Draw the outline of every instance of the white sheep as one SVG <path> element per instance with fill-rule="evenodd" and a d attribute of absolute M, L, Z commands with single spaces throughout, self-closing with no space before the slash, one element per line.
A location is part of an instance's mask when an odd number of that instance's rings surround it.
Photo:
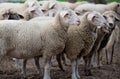
<path fill-rule="evenodd" d="M 113 59 L 114 47 L 115 45 L 118 41 L 119 34 L 119 30 L 117 22 L 120 22 L 120 19 L 114 11 L 106 11 L 103 15 L 105 16 L 108 21 L 109 24 L 112 28 L 109 34 L 106 34 L 104 37 L 98 50 L 98 67 L 100 64 L 100 53 L 104 47 L 106 52 L 106 54 L 107 55 L 107 50 L 108 52 L 109 48 L 112 48 L 111 58 L 110 61 L 111 64 Z M 109 63 L 108 60 L 108 56 L 107 56 L 106 56 L 107 62 L 108 63 Z"/>
<path fill-rule="evenodd" d="M 13 12 L 15 9 L 15 13 L 16 12 L 20 15 L 24 17 L 24 19 L 28 20 L 34 17 L 41 16 L 43 16 L 43 13 L 41 9 L 41 6 L 40 6 L 38 1 L 36 0 L 26 0 L 25 3 L 22 4 L 18 3 L 1 3 L 0 5 L 0 9 L 7 8 L 11 8 Z"/>
<path fill-rule="evenodd" d="M 45 15 L 50 16 L 55 16 L 56 12 L 60 10 L 68 9 L 72 9 L 73 10 L 79 5 L 85 4 L 89 2 L 84 1 L 82 2 L 71 3 L 67 2 L 60 2 L 55 0 L 51 0 L 49 1 L 40 1 L 40 5 L 42 6 L 42 10 L 44 11 Z"/>
<path fill-rule="evenodd" d="M 0 47 L 1 51 L 0 56 L 8 56 L 20 59 L 24 59 L 33 58 L 33 57 L 43 55 L 45 61 L 44 72 L 44 78 L 42 79 L 51 79 L 50 76 L 50 67 L 51 57 L 62 52 L 65 46 L 66 41 L 67 37 L 67 31 L 69 27 L 69 25 L 73 24 L 74 25 L 79 25 L 80 23 L 78 16 L 74 13 L 76 12 L 69 10 L 71 11 L 62 11 L 57 14 L 54 18 L 53 20 L 47 21 L 39 21 L 41 22 L 35 21 L 18 21 L 8 20 L 0 21 Z M 23 76 L 26 77 L 26 73 L 24 72 L 23 71 Z"/>
<path fill-rule="evenodd" d="M 59 2 L 52 0 L 48 1 L 45 1 L 42 5 L 42 10 L 46 16 L 53 16 L 51 17 L 55 16 L 55 15 L 58 11 L 62 10 L 62 6 Z"/>
<path fill-rule="evenodd" d="M 65 8 L 74 10 L 76 7 L 84 4 L 87 4 L 89 2 L 83 1 L 81 2 L 70 3 L 68 2 L 59 2 L 62 6 L 64 10 Z"/>
<path fill-rule="evenodd" d="M 81 23 L 79 27 L 73 27 L 71 26 L 68 31 L 68 39 L 66 43 L 65 50 L 64 48 L 65 52 L 66 56 L 67 54 L 68 59 L 70 59 L 72 64 L 72 79 L 79 79 L 80 77 L 78 71 L 78 54 L 80 58 L 87 55 L 92 47 L 97 37 L 97 33 L 96 31 L 99 25 L 101 27 L 106 25 L 106 21 L 104 17 L 98 12 L 89 12 L 87 13 L 82 16 L 80 22 L 81 20 Z"/>
<path fill-rule="evenodd" d="M 75 10 L 77 13 L 82 15 L 83 14 L 86 12 L 91 11 L 97 11 L 101 13 L 104 13 L 106 11 L 112 10 L 118 13 L 119 15 L 120 13 L 120 3 L 114 2 L 108 4 L 107 5 L 105 4 L 84 4 L 77 7 L 76 8 Z"/>
<path fill-rule="evenodd" d="M 5 8 L 7 7 L 3 8 L 0 10 L 0 20 L 4 20 L 7 19 L 11 20 L 12 19 L 17 20 L 25 18 L 24 17 L 20 15 L 14 10 L 14 11 L 10 8 Z"/>
<path fill-rule="evenodd" d="M 92 48 L 90 52 L 87 56 L 88 56 L 88 62 L 90 62 L 89 65 L 90 67 L 91 59 L 93 56 L 94 54 L 94 57 L 94 58 L 97 58 L 97 57 L 95 57 L 96 56 L 98 56 L 98 58 L 98 59 L 97 59 L 93 59 L 92 62 L 93 66 L 96 67 L 96 65 L 97 67 L 96 62 L 97 60 L 100 61 L 99 58 L 99 56 L 100 52 L 98 53 L 96 53 L 100 50 L 101 51 L 100 46 L 102 46 L 106 45 L 105 41 L 104 43 L 103 40 L 106 41 L 104 40 L 108 41 L 109 40 L 109 37 L 107 36 L 106 38 L 106 34 L 107 35 L 111 35 L 112 31 L 111 30 L 115 31 L 113 29 L 115 28 L 116 21 L 120 20 L 119 19 L 117 15 L 114 11 L 105 11 L 107 12 L 103 13 L 104 18 L 105 17 L 109 24 L 109 30 L 108 28 L 109 33 L 106 33 L 104 28 L 99 29 L 98 32 L 98 36 L 95 42 L 93 47 Z M 114 41 L 117 37 L 118 38 L 119 35 L 119 32 L 117 31 L 116 32 L 118 32 L 117 35 L 118 33 L 118 36 L 114 37 L 116 38 L 110 39 L 110 40 Z M 118 31 L 120 29 L 117 28 Z M 97 63 L 98 65 L 99 63 L 100 62 Z M 112 44 L 113 46 L 113 43 Z"/>

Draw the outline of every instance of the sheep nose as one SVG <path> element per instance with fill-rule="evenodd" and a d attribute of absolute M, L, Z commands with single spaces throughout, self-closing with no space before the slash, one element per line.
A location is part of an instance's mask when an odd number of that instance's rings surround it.
<path fill-rule="evenodd" d="M 109 25 L 113 27 L 113 23 L 109 23 Z"/>

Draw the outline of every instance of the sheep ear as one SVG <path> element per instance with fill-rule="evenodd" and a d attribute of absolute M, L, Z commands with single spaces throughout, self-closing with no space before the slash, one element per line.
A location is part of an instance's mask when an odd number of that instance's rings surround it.
<path fill-rule="evenodd" d="M 103 16 L 107 21 L 107 18 L 104 14 Z"/>
<path fill-rule="evenodd" d="M 115 20 L 116 22 L 120 22 L 120 17 L 119 19 L 116 15 Z"/>
<path fill-rule="evenodd" d="M 97 16 L 95 15 L 93 15 L 91 19 L 91 22 L 96 25 L 98 25 Z M 97 26 L 97 28 L 101 28 L 101 26 Z"/>
<path fill-rule="evenodd" d="M 53 1 L 49 3 L 49 7 L 50 9 L 55 8 L 53 7 L 57 4 L 55 3 L 57 2 Z"/>
<path fill-rule="evenodd" d="M 91 20 L 93 21 L 91 22 L 95 22 L 96 20 L 96 16 L 93 16 Z"/>
<path fill-rule="evenodd" d="M 64 17 L 68 17 L 69 13 L 66 11 L 62 11 L 61 13 L 60 11 L 60 16 L 64 18 Z"/>

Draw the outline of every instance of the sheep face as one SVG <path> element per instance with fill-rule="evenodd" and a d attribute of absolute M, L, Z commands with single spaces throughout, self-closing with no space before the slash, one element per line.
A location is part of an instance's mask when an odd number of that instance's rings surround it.
<path fill-rule="evenodd" d="M 42 11 L 43 11 L 45 15 L 49 16 L 53 16 L 52 17 L 56 15 L 54 14 L 58 13 L 56 12 L 62 10 L 62 9 L 59 3 L 55 1 L 49 1 L 45 3 L 42 5 Z"/>
<path fill-rule="evenodd" d="M 74 11 L 70 10 L 66 11 L 61 11 L 60 13 L 61 21 L 68 26 L 69 25 L 78 25 L 76 26 L 80 25 L 80 19 L 79 18 Z"/>
<path fill-rule="evenodd" d="M 116 22 L 119 22 L 120 20 L 117 15 L 114 11 L 108 11 L 103 14 L 103 15 L 108 22 L 110 27 L 110 29 L 114 29 L 115 27 Z"/>
<path fill-rule="evenodd" d="M 28 7 L 26 11 L 29 11 L 27 12 L 33 15 L 33 17 L 42 16 L 43 16 L 43 11 L 42 13 L 41 7 L 38 2 L 37 0 L 27 0 L 25 3 L 27 6 Z"/>
<path fill-rule="evenodd" d="M 108 22 L 107 21 L 103 16 L 103 15 L 98 12 L 94 11 L 95 12 L 91 12 L 87 15 L 89 16 L 87 17 L 89 22 L 93 25 L 98 27 L 99 28 L 100 28 L 107 25 L 108 27 Z"/>

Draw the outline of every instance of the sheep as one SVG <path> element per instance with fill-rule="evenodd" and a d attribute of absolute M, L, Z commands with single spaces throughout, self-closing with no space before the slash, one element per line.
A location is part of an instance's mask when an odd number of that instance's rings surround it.
<path fill-rule="evenodd" d="M 0 9 L 7 7 L 5 8 L 11 8 L 13 12 L 15 9 L 15 13 L 16 12 L 20 15 L 24 17 L 24 19 L 28 20 L 35 17 L 39 16 L 43 16 L 43 13 L 40 6 L 38 1 L 36 0 L 26 0 L 25 3 L 22 4 L 18 3 L 1 3 L 0 5 Z"/>
<path fill-rule="evenodd" d="M 80 23 L 78 16 L 76 15 L 74 11 L 68 10 L 64 11 L 62 11 L 57 14 L 54 18 L 53 20 L 47 21 L 39 21 L 41 22 L 35 21 L 18 21 L 8 20 L 0 21 L 0 50 L 1 48 L 0 56 L 9 56 L 14 58 L 23 59 L 34 58 L 32 57 L 43 55 L 43 57 L 45 61 L 44 71 L 44 75 L 43 79 L 51 79 L 50 76 L 50 67 L 51 57 L 58 54 L 63 51 L 64 47 L 65 47 L 65 43 L 67 39 L 67 31 L 69 27 L 69 25 L 79 25 Z M 23 73 L 23 77 L 26 77 L 26 73 L 24 71 Z"/>
<path fill-rule="evenodd" d="M 80 14 L 81 15 L 85 13 L 85 12 L 92 11 L 97 11 L 101 13 L 104 13 L 106 11 L 112 10 L 119 14 L 120 14 L 120 3 L 114 2 L 108 4 L 107 5 L 103 4 L 84 4 L 79 6 L 75 8 L 76 13 Z"/>
<path fill-rule="evenodd" d="M 119 22 L 119 19 L 117 15 L 114 11 L 105 11 L 107 12 L 103 13 L 104 18 L 105 17 L 109 24 L 109 32 L 107 33 L 104 32 L 104 28 L 103 31 L 99 30 L 98 31 L 98 36 L 90 52 L 86 57 L 86 59 L 85 59 L 88 64 L 87 65 L 89 69 L 91 65 L 91 57 L 92 59 L 93 55 L 99 57 L 97 59 L 93 59 L 92 63 L 94 67 L 96 64 L 94 61 L 96 60 L 99 62 L 97 64 L 99 65 L 100 58 L 99 60 L 100 56 L 99 58 L 100 54 L 101 49 L 102 51 L 101 46 L 107 45 L 106 44 L 109 39 L 109 35 L 111 35 L 112 31 L 115 27 L 115 24 L 118 20 Z M 89 70 L 84 73 L 87 75 L 91 75 L 91 71 Z M 116 31 L 118 35 L 120 34 L 118 33 L 120 32 Z M 118 37 L 117 35 L 114 39 L 118 38 Z M 117 30 L 119 30 L 118 27 Z M 112 39 L 111 39 L 112 41 L 114 40 Z M 94 58 L 96 58 L 95 56 Z"/>
<path fill-rule="evenodd" d="M 81 5 L 89 3 L 87 1 L 83 1 L 81 2 L 72 3 L 66 2 L 58 2 L 63 6 L 64 10 L 65 8 L 74 10 L 76 7 Z"/>
<path fill-rule="evenodd" d="M 101 13 L 104 13 L 105 11 L 110 11 L 110 10 L 115 11 L 120 19 L 120 3 L 114 2 L 113 3 L 109 3 L 110 4 L 104 5 L 104 4 L 88 4 L 89 5 L 83 4 L 83 5 L 77 7 L 75 10 L 78 15 L 81 15 L 84 14 L 85 12 L 88 12 L 88 11 L 97 11 Z M 98 59 L 99 59 L 99 55 L 98 55 Z M 117 25 L 120 26 L 120 24 Z M 98 61 L 98 64 L 99 64 L 99 61 Z M 87 6 L 87 7 L 86 7 Z M 107 42 L 106 43 L 107 43 Z M 104 43 L 105 44 L 105 43 Z M 102 44 L 101 45 L 102 45 Z M 100 49 L 101 50 L 101 49 Z M 99 53 L 98 54 L 99 54 Z"/>
<path fill-rule="evenodd" d="M 39 16 L 43 16 L 43 12 L 41 11 L 41 7 L 39 7 L 39 5 L 37 1 L 36 0 L 32 1 L 34 0 L 29 1 L 31 0 L 27 0 L 24 4 L 16 3 L 1 3 L 0 8 L 1 8 L 0 13 L 0 20 L 8 19 L 11 20 L 11 19 L 14 20 L 12 19 L 16 20 L 25 19 L 23 20 L 28 20 L 34 17 Z M 15 65 L 17 68 L 21 66 L 20 65 L 19 59 L 17 59 L 13 58 L 13 61 L 14 59 L 16 64 Z M 23 17 L 22 14 L 19 12 L 23 11 L 21 12 L 25 14 Z M 40 69 L 37 69 L 39 70 L 39 74 L 40 72 L 41 74 Z M 26 7 L 27 5 L 28 7 L 29 8 Z M 26 13 L 23 12 L 24 10 L 25 12 Z M 38 67 L 36 64 L 37 68 L 38 68 Z M 15 8 L 13 7 L 16 6 Z M 36 62 L 36 57 L 35 60 Z M 8 5 L 10 6 L 7 6 Z"/>
<path fill-rule="evenodd" d="M 116 23 L 116 20 L 118 20 L 118 17 L 117 14 L 114 11 L 106 11 L 103 15 L 107 20 L 109 22 L 109 25 L 110 27 L 109 28 L 110 33 L 106 33 L 103 28 L 102 28 L 98 30 L 98 36 L 94 44 L 94 46 L 92 48 L 89 54 L 87 55 L 88 60 L 87 61 L 89 64 L 88 65 L 90 66 L 90 63 L 91 63 L 91 59 L 93 57 L 93 54 L 95 56 L 94 54 L 96 54 L 100 46 L 100 45 L 105 45 L 103 43 L 101 44 L 102 41 L 104 40 L 105 35 L 107 35 L 111 33 L 111 31 L 115 27 L 113 26 L 110 23 L 114 24 L 114 23 Z M 89 72 L 86 73 L 86 75 L 90 75 L 91 73 Z M 109 39 L 109 38 L 106 38 Z M 113 17 L 111 18 L 111 17 Z M 115 20 L 115 19 L 117 19 Z M 109 21 L 110 21 L 110 22 Z M 118 34 L 119 35 L 119 34 Z M 94 62 L 93 62 L 94 63 Z"/>
<path fill-rule="evenodd" d="M 40 16 L 44 16 L 44 15 L 41 9 L 41 6 L 40 6 L 38 1 L 36 0 L 28 0 L 23 4 L 29 7 L 26 9 L 29 11 L 27 11 L 30 17 L 30 19 L 36 17 Z"/>
<path fill-rule="evenodd" d="M 66 9 L 70 9 L 74 10 L 74 8 L 75 8 L 79 5 L 85 4 L 89 2 L 84 1 L 82 2 L 71 3 L 67 2 L 60 2 L 55 0 L 51 0 L 49 1 L 44 1 L 40 2 L 41 7 L 42 5 L 42 10 L 44 11 L 45 15 L 50 16 L 54 16 L 55 15 L 57 11 Z"/>
<path fill-rule="evenodd" d="M 85 65 L 89 66 L 87 67 L 90 68 L 91 64 L 90 66 L 91 62 L 91 60 L 94 54 L 96 54 L 97 51 L 99 47 L 101 42 L 103 39 L 105 35 L 109 33 L 111 27 L 108 26 L 108 23 L 107 25 L 98 29 L 97 35 L 97 39 L 96 39 L 94 44 L 88 55 L 84 56 L 83 58 L 86 63 L 89 63 Z M 86 70 L 85 73 L 85 75 L 89 76 L 87 75 L 92 75 L 90 70 Z"/>
<path fill-rule="evenodd" d="M 17 20 L 19 20 L 24 18 L 24 17 L 20 15 L 16 12 L 14 11 L 16 10 L 12 11 L 11 8 L 2 8 L 0 11 L 0 20 L 4 20 L 7 19 L 12 20 L 10 19 L 14 20 L 12 19 Z"/>
<path fill-rule="evenodd" d="M 100 63 L 100 58 L 99 60 L 100 56 L 100 52 L 104 49 L 102 48 L 105 48 L 106 54 L 107 55 L 107 51 L 109 47 L 110 49 L 110 45 L 112 48 L 112 52 L 110 61 L 110 65 L 112 62 L 114 50 L 114 47 L 118 40 L 119 34 L 119 30 L 117 22 L 120 22 L 120 19 L 114 11 L 106 11 L 103 15 L 105 16 L 109 23 L 109 24 L 112 28 L 109 34 L 106 34 L 103 39 L 98 50 L 98 67 Z M 107 65 L 108 63 L 108 55 L 107 57 L 106 55 L 107 61 Z"/>
<path fill-rule="evenodd" d="M 47 1 L 42 4 L 42 10 L 46 16 L 52 16 L 52 17 L 56 15 L 54 14 L 58 13 L 56 12 L 62 10 L 62 8 L 61 4 L 58 3 L 60 2 L 49 0 L 51 1 Z"/>
<path fill-rule="evenodd" d="M 73 27 L 71 26 L 68 30 L 68 39 L 65 46 L 64 52 L 67 56 L 67 58 L 71 60 L 72 66 L 72 79 L 79 79 L 80 77 L 78 73 L 78 59 L 82 57 L 87 55 L 92 47 L 97 37 L 97 28 L 99 28 L 105 26 L 107 24 L 105 18 L 98 12 L 88 12 L 86 13 L 82 16 L 80 20 L 81 22 L 80 26 L 78 27 Z"/>

